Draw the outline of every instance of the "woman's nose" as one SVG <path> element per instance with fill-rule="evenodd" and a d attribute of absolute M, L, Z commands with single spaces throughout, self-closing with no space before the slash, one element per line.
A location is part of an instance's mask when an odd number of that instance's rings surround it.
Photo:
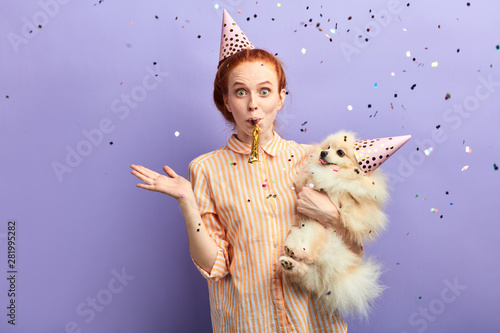
<path fill-rule="evenodd" d="M 251 93 L 249 101 L 248 106 L 249 111 L 252 111 L 257 110 L 258 107 L 256 101 L 256 96 L 252 94 Z"/>

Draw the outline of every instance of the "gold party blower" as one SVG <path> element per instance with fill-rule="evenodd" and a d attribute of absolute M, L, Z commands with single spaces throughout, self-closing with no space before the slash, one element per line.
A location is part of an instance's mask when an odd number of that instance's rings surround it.
<path fill-rule="evenodd" d="M 253 136 L 252 147 L 248 163 L 252 163 L 260 161 L 259 160 L 259 153 L 258 155 L 259 149 L 259 137 L 260 129 L 257 123 L 257 121 L 253 120 L 252 119 L 252 123 L 254 126 Z"/>

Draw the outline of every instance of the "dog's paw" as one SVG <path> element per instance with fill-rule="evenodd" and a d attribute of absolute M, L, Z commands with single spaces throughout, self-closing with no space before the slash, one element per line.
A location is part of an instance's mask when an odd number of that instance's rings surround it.
<path fill-rule="evenodd" d="M 285 257 L 282 257 L 281 260 L 281 264 L 284 269 L 288 271 L 292 270 L 294 266 L 292 261 Z"/>
<path fill-rule="evenodd" d="M 285 252 L 288 257 L 295 258 L 295 252 L 292 250 L 287 246 L 284 247 Z"/>
<path fill-rule="evenodd" d="M 293 259 L 285 256 L 281 256 L 283 257 L 280 257 L 281 267 L 282 265 L 283 270 L 288 276 L 301 277 L 308 273 L 308 267 L 304 264 Z"/>

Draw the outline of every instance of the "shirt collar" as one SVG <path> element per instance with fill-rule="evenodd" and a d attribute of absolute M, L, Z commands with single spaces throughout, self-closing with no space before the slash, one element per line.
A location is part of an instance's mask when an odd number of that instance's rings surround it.
<path fill-rule="evenodd" d="M 273 134 L 274 134 L 272 139 L 264 145 L 260 146 L 268 155 L 275 156 L 278 152 L 284 146 L 285 140 L 280 137 L 278 133 L 274 131 Z M 234 133 L 230 138 L 228 142 L 227 147 L 237 153 L 242 154 L 250 154 L 251 150 L 251 145 L 250 145 L 239 140 Z"/>

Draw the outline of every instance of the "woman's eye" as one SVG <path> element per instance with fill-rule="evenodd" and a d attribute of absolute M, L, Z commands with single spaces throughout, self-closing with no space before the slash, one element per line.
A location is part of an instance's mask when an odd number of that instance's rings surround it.
<path fill-rule="evenodd" d="M 341 150 L 337 150 L 337 155 L 341 157 L 342 157 L 346 154 Z"/>
<path fill-rule="evenodd" d="M 267 96 L 270 92 L 269 89 L 262 89 L 261 91 L 261 95 Z"/>
<path fill-rule="evenodd" d="M 239 90 L 235 93 L 239 96 L 243 96 L 246 95 L 246 92 L 243 90 Z"/>

